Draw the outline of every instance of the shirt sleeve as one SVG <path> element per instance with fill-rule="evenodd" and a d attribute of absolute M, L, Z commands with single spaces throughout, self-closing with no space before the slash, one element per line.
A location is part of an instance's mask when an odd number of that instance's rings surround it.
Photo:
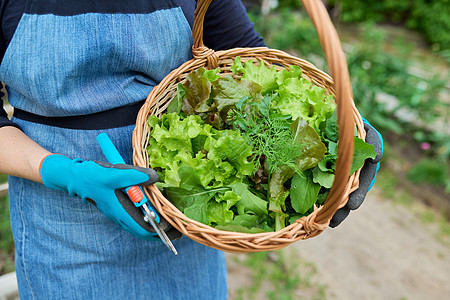
<path fill-rule="evenodd" d="M 8 1 L 1 0 L 0 3 L 0 62 L 2 60 L 7 47 L 7 39 L 11 39 L 17 25 L 19 19 L 21 15 L 21 9 L 15 9 L 22 7 L 18 5 L 11 14 L 11 18 L 8 17 L 9 13 L 6 10 L 6 5 Z M 3 82 L 0 82 L 0 127 L 7 126 L 12 126 L 16 127 L 20 129 L 20 126 L 13 122 L 9 119 L 7 113 L 3 107 L 5 94 L 3 91 L 4 90 L 4 86 Z M 17 0 L 13 3 L 17 4 L 21 4 L 24 0 Z"/>
<path fill-rule="evenodd" d="M 0 82 L 0 95 L 1 99 L 0 104 L 1 104 L 0 109 L 0 127 L 9 126 L 13 126 L 18 128 L 21 129 L 19 125 L 9 120 L 7 113 L 4 109 L 3 106 L 4 100 L 3 100 L 5 95 L 3 91 L 3 88 L 4 86 L 2 82 Z"/>
<path fill-rule="evenodd" d="M 254 30 L 254 24 L 250 21 L 245 8 L 241 0 L 223 0 L 219 1 L 212 1 L 205 15 L 204 28 L 204 42 L 207 47 L 216 50 L 225 50 L 237 47 L 265 47 L 264 39 Z"/>

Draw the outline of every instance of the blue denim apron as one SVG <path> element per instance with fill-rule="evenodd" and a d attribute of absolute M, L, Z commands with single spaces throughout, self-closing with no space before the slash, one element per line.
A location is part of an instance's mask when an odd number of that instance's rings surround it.
<path fill-rule="evenodd" d="M 93 206 L 63 192 L 52 190 L 32 181 L 10 177 L 10 204 L 11 222 L 16 248 L 16 266 L 20 297 L 24 299 L 226 299 L 227 295 L 225 258 L 222 252 L 201 245 L 185 237 L 173 243 L 180 254 L 176 257 L 160 242 L 143 241 L 121 230 Z M 179 7 L 143 14 L 124 14 L 90 13 L 67 16 L 48 14 L 23 14 L 0 67 L 0 78 L 7 85 L 10 104 L 22 110 L 44 116 L 62 116 L 85 115 L 138 102 L 146 97 L 153 86 L 172 70 L 191 57 L 192 36 L 190 27 Z M 88 160 L 105 160 L 96 141 L 96 136 L 103 131 L 108 133 L 128 164 L 132 162 L 132 149 L 131 136 L 134 125 L 102 130 L 89 130 L 69 129 L 34 123 L 14 118 L 28 136 L 50 151 Z"/>

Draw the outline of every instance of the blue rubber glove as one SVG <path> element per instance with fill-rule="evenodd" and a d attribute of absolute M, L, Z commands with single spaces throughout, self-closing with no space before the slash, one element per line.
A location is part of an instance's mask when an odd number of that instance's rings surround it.
<path fill-rule="evenodd" d="M 85 201 L 93 202 L 102 213 L 110 220 L 116 224 L 122 229 L 144 240 L 159 240 L 152 226 L 145 222 L 140 208 L 137 208 L 122 190 L 123 188 L 135 185 L 150 185 L 158 181 L 158 174 L 153 170 L 148 168 L 144 168 L 123 164 L 114 165 L 109 163 L 104 162 L 84 161 L 80 159 L 70 159 L 65 156 L 57 154 L 53 154 L 44 158 L 41 163 L 40 172 L 41 178 L 45 186 L 54 189 L 68 192 L 72 196 L 78 196 Z M 170 239 L 175 239 L 181 236 L 168 222 L 161 218 L 161 226 Z"/>
<path fill-rule="evenodd" d="M 383 154 L 383 140 L 381 135 L 375 128 L 371 126 L 369 122 L 363 118 L 364 126 L 366 133 L 366 142 L 373 145 L 377 156 L 373 159 L 367 159 L 360 173 L 358 189 L 353 192 L 349 195 L 349 199 L 346 205 L 337 211 L 330 222 L 330 227 L 336 227 L 349 215 L 350 211 L 359 208 L 363 202 L 367 194 L 372 187 L 376 179 L 377 172 L 380 166 L 380 161 Z"/>

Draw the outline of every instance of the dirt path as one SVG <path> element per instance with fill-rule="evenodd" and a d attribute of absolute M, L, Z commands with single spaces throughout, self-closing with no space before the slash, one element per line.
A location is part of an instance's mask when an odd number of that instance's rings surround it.
<path fill-rule="evenodd" d="M 286 248 L 290 251 L 295 251 L 301 258 L 314 264 L 317 268 L 316 281 L 327 286 L 326 299 L 381 299 L 385 300 L 416 299 L 445 300 L 450 296 L 450 247 L 440 243 L 430 230 L 415 215 L 411 209 L 403 206 L 395 205 L 378 197 L 376 191 L 372 191 L 362 207 L 337 228 L 327 230 L 317 237 L 307 240 L 298 242 Z M 245 284 L 241 281 L 232 280 L 233 277 L 249 270 L 240 270 L 233 264 L 230 273 L 230 292 L 232 292 Z"/>

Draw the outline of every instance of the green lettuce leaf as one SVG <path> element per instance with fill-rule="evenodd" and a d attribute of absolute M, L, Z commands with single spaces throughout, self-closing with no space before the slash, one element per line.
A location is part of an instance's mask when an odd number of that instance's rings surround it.
<path fill-rule="evenodd" d="M 311 168 L 317 165 L 323 158 L 327 150 L 325 145 L 315 130 L 305 122 L 300 119 L 297 119 L 292 123 L 291 128 L 294 133 L 294 141 L 301 146 L 301 153 L 297 161 L 297 165 L 300 171 L 306 170 Z"/>
<path fill-rule="evenodd" d="M 186 78 L 186 81 L 183 85 L 185 92 L 185 97 L 182 103 L 182 109 L 186 114 L 191 115 L 200 112 L 206 112 L 211 109 L 210 102 L 211 87 L 211 83 L 207 77 L 203 76 L 206 70 L 204 68 L 200 68 L 189 74 Z"/>
<path fill-rule="evenodd" d="M 249 190 L 248 185 L 242 182 L 238 182 L 231 185 L 230 186 L 233 192 L 240 196 L 241 198 L 236 204 L 237 209 L 239 215 L 243 215 L 249 213 L 256 215 L 261 219 L 265 219 L 268 214 L 267 205 L 268 203 L 254 194 Z"/>
<path fill-rule="evenodd" d="M 363 166 L 366 159 L 370 158 L 374 159 L 377 155 L 375 151 L 374 150 L 374 146 L 365 142 L 361 139 L 360 138 L 355 136 L 354 139 L 354 154 L 350 172 L 350 174 L 352 174 L 356 171 Z"/>
<path fill-rule="evenodd" d="M 212 225 L 215 226 L 220 224 L 224 224 L 229 222 L 232 221 L 235 215 L 234 215 L 233 211 L 227 209 L 227 203 L 225 202 L 209 201 L 208 204 L 207 212 L 208 216 L 208 225 Z"/>
<path fill-rule="evenodd" d="M 245 139 L 238 130 L 227 130 L 221 132 L 220 137 L 212 143 L 205 144 L 205 149 L 208 150 L 208 159 L 213 160 L 220 160 L 229 162 L 237 171 L 237 176 L 240 178 L 252 174 L 255 168 L 255 164 L 248 159 L 252 154 L 252 148 L 247 143 Z"/>
<path fill-rule="evenodd" d="M 291 183 L 290 192 L 291 204 L 297 213 L 304 214 L 313 206 L 317 199 L 321 186 L 320 184 L 314 183 L 311 172 L 304 172 L 301 174 L 295 174 L 293 178 Z"/>
<path fill-rule="evenodd" d="M 193 115 L 183 120 L 175 113 L 161 115 L 162 116 L 160 121 L 156 116 L 151 116 L 149 119 L 149 123 L 152 128 L 151 137 L 157 141 L 158 143 L 163 145 L 170 151 L 177 151 L 180 149 L 192 150 L 191 139 L 195 137 L 203 131 L 204 131 L 202 122 L 200 117 Z"/>
<path fill-rule="evenodd" d="M 220 77 L 218 74 L 220 71 L 220 69 L 216 68 L 218 69 L 205 70 L 203 74 L 203 76 L 209 80 L 211 82 L 213 82 L 221 78 Z"/>
<path fill-rule="evenodd" d="M 219 112 L 227 108 L 233 107 L 242 97 L 249 97 L 257 99 L 261 98 L 260 94 L 261 86 L 254 82 L 243 80 L 238 81 L 234 80 L 231 76 L 227 76 L 218 80 L 213 83 L 214 93 L 214 102 L 216 107 Z"/>
<path fill-rule="evenodd" d="M 260 224 L 257 215 L 245 214 L 243 215 L 239 215 L 235 216 L 234 220 L 219 226 L 216 226 L 217 229 L 221 230 L 237 232 L 250 233 L 260 233 L 274 230 L 266 225 L 268 224 L 264 223 Z"/>
<path fill-rule="evenodd" d="M 278 86 L 283 85 L 285 81 L 289 78 L 301 78 L 301 76 L 302 72 L 300 67 L 295 65 L 291 65 L 289 68 L 289 71 L 285 69 L 282 70 L 277 72 L 276 77 Z"/>
<path fill-rule="evenodd" d="M 281 113 L 292 115 L 293 120 L 301 118 L 307 121 L 314 129 L 319 130 L 322 123 L 326 121 L 332 114 L 336 106 L 333 100 L 332 96 L 325 95 L 324 89 L 314 85 L 309 81 L 303 78 L 299 78 L 287 77 L 279 87 L 278 92 L 279 97 L 272 104 L 274 108 L 279 109 Z"/>
<path fill-rule="evenodd" d="M 337 157 L 337 155 L 325 155 L 323 160 L 319 162 L 318 167 L 321 171 L 326 172 L 326 171 L 333 172 L 335 171 L 335 165 Z"/>
<path fill-rule="evenodd" d="M 374 150 L 374 146 L 365 142 L 357 136 L 354 136 L 354 153 L 351 167 L 350 171 L 350 175 L 352 174 L 364 165 L 365 160 L 369 158 L 376 158 L 376 153 Z M 337 153 L 337 143 L 329 142 L 328 152 L 333 153 L 337 154 L 330 154 L 325 156 L 323 160 L 319 162 L 318 166 L 322 172 L 333 172 L 334 174 L 335 168 L 336 160 L 338 156 Z"/>
<path fill-rule="evenodd" d="M 238 131 L 217 131 L 208 124 L 204 124 L 200 117 L 196 115 L 191 115 L 181 119 L 176 113 L 162 115 L 161 119 L 154 116 L 149 118 L 149 123 L 152 128 L 150 135 L 148 151 L 149 155 L 149 164 L 154 168 L 162 168 L 159 172 L 163 181 L 170 186 L 179 186 L 180 182 L 179 171 L 179 166 L 190 166 L 199 174 L 201 183 L 205 187 L 209 186 L 216 187 L 230 184 L 247 174 L 251 174 L 254 167 L 246 158 L 252 153 Z M 206 160 L 208 154 L 204 151 L 212 152 Z"/>
<path fill-rule="evenodd" d="M 204 188 L 199 175 L 193 167 L 183 165 L 179 167 L 178 172 L 180 180 L 180 183 L 179 187 L 189 190 L 190 190 L 194 188 L 198 188 L 202 189 Z"/>
<path fill-rule="evenodd" d="M 208 225 L 213 222 L 218 224 L 219 221 L 223 223 L 227 222 L 233 219 L 234 213 L 228 209 L 229 201 L 238 201 L 232 199 L 228 193 L 227 197 L 222 203 L 216 202 L 216 195 L 219 193 L 231 192 L 229 187 L 211 188 L 208 189 L 203 186 L 199 175 L 194 168 L 187 166 L 179 166 L 178 173 L 180 179 L 180 183 L 179 187 L 168 187 L 164 188 L 164 191 L 173 204 L 184 213 L 188 217 Z M 222 198 L 218 198 L 223 200 L 224 195 Z"/>
<path fill-rule="evenodd" d="M 313 182 L 316 183 L 317 183 L 324 187 L 330 189 L 334 181 L 335 175 L 334 173 L 330 172 L 323 171 L 318 167 L 317 167 L 312 170 L 313 178 Z"/>
<path fill-rule="evenodd" d="M 226 203 L 226 207 L 227 209 L 231 209 L 241 198 L 241 196 L 237 195 L 237 194 L 230 190 L 231 191 L 227 191 L 223 194 L 218 194 L 216 200 L 218 202 L 222 202 Z"/>
<path fill-rule="evenodd" d="M 205 224 L 209 224 L 208 209 L 209 206 L 208 203 L 210 200 L 215 201 L 214 196 L 220 191 L 230 190 L 226 188 L 221 188 L 208 190 L 203 188 L 193 188 L 189 190 L 183 188 L 175 187 L 166 187 L 164 190 L 169 200 L 188 217 L 197 221 L 201 222 Z"/>
<path fill-rule="evenodd" d="M 201 159 L 195 167 L 196 172 L 200 175 L 202 182 L 203 186 L 207 186 L 216 187 L 228 185 L 236 180 L 236 170 L 229 162 L 218 160 L 213 160 Z"/>
<path fill-rule="evenodd" d="M 231 191 L 227 191 L 224 193 L 218 193 L 215 198 L 216 202 L 210 201 L 208 209 L 209 218 L 209 222 L 214 225 L 221 225 L 230 222 L 234 219 L 235 214 L 231 209 L 241 198 L 240 196 Z"/>
<path fill-rule="evenodd" d="M 252 60 L 246 61 L 243 66 L 240 57 L 236 57 L 233 65 L 230 70 L 236 74 L 242 74 L 242 79 L 248 81 L 257 83 L 258 85 L 262 87 L 261 92 L 262 94 L 266 94 L 267 92 L 275 90 L 278 86 L 277 81 L 277 72 L 274 67 L 268 68 L 262 60 L 259 66 L 255 65 Z"/>
<path fill-rule="evenodd" d="M 167 113 L 177 113 L 177 114 L 181 112 L 182 104 L 182 102 L 186 95 L 186 91 L 181 83 L 178 83 L 177 88 L 177 93 L 175 97 L 171 100 L 167 109 Z"/>
<path fill-rule="evenodd" d="M 295 172 L 293 169 L 287 166 L 282 166 L 278 172 L 272 174 L 269 184 L 270 197 L 269 198 L 269 206 L 268 210 L 274 213 L 272 215 L 275 220 L 275 231 L 280 230 L 285 227 L 285 221 L 288 216 L 289 215 L 285 214 L 286 208 L 285 200 L 289 195 L 289 191 L 284 187 L 284 183 L 293 176 L 294 176 Z"/>
<path fill-rule="evenodd" d="M 326 120 L 325 133 L 326 138 L 333 142 L 337 143 L 338 139 L 338 135 L 337 118 L 337 112 L 338 111 L 334 110 L 331 116 Z M 333 153 L 330 152 L 330 154 L 333 154 Z M 334 154 L 338 154 L 336 153 L 338 152 L 334 153 Z"/>

